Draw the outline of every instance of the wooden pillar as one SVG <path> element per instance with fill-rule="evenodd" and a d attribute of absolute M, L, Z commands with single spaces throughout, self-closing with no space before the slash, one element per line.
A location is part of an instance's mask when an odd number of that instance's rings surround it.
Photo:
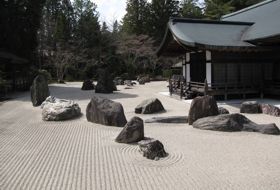
<path fill-rule="evenodd" d="M 190 76 L 190 71 L 191 73 L 190 68 L 190 58 L 191 54 L 190 53 L 186 53 L 185 60 L 185 72 L 186 74 L 185 79 L 186 77 L 186 82 L 189 83 L 191 81 Z"/>
<path fill-rule="evenodd" d="M 209 86 L 211 86 L 212 80 L 212 60 L 211 51 L 208 51 L 207 49 L 206 54 L 206 79 L 209 84 Z"/>

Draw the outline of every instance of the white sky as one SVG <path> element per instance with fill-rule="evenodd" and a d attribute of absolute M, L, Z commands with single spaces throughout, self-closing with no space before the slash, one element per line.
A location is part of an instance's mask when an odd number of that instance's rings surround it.
<path fill-rule="evenodd" d="M 126 12 L 126 0 L 90 0 L 93 2 L 97 4 L 97 9 L 100 15 L 100 20 L 101 22 L 105 21 L 108 25 L 110 25 L 116 20 L 120 21 L 122 19 Z M 204 0 L 199 0 L 199 2 L 202 2 Z M 147 0 L 150 1 L 152 0 Z"/>

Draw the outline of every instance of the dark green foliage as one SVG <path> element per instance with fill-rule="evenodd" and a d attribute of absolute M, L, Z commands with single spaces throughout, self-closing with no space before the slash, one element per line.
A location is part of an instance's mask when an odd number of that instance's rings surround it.
<path fill-rule="evenodd" d="M 184 17 L 189 18 L 199 19 L 204 17 L 202 8 L 199 6 L 198 1 L 199 0 L 183 0 L 181 3 L 181 5 L 180 16 Z"/>

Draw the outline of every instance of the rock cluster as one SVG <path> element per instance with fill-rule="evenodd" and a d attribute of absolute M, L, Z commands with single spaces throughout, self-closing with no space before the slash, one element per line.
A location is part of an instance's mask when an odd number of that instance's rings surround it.
<path fill-rule="evenodd" d="M 269 104 L 261 104 L 260 107 L 262 113 L 277 117 L 280 117 L 280 108 L 277 107 Z"/>
<path fill-rule="evenodd" d="M 48 85 L 47 79 L 42 75 L 38 75 L 34 80 L 30 89 L 31 93 L 31 99 L 33 106 L 40 106 L 50 94 L 49 90 Z"/>
<path fill-rule="evenodd" d="M 191 126 L 197 119 L 199 119 L 205 117 L 218 115 L 219 113 L 218 107 L 215 99 L 213 98 L 215 97 L 210 96 L 206 95 L 208 96 L 199 96 L 192 100 L 191 106 L 189 112 L 188 121 Z"/>
<path fill-rule="evenodd" d="M 246 101 L 248 102 L 244 102 L 241 104 L 240 113 L 249 113 L 253 114 L 257 113 L 261 113 L 260 106 L 258 102 L 254 101 Z"/>
<path fill-rule="evenodd" d="M 59 99 L 52 96 L 49 96 L 42 104 L 41 106 L 42 110 L 42 119 L 46 121 L 59 121 L 71 119 L 77 117 L 81 115 L 81 110 L 78 104 L 71 100 L 69 100 Z"/>
<path fill-rule="evenodd" d="M 145 100 L 143 102 L 138 105 L 135 109 L 135 113 L 140 114 L 149 114 L 156 113 L 160 112 L 165 111 L 165 110 L 161 102 L 156 98 L 153 98 Z"/>
<path fill-rule="evenodd" d="M 123 106 L 119 103 L 111 100 L 99 97 L 94 96 L 91 100 L 86 109 L 86 116 L 88 121 L 105 125 L 111 126 L 124 127 L 127 122 L 126 118 L 124 114 Z"/>
<path fill-rule="evenodd" d="M 145 76 L 140 76 L 137 78 L 137 82 L 138 81 L 140 85 L 144 85 L 145 83 L 149 83 L 150 81 L 150 77 L 147 75 L 143 75 Z"/>

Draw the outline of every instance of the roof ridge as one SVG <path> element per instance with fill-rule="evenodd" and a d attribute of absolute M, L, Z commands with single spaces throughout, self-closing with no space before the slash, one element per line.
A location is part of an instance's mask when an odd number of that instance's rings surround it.
<path fill-rule="evenodd" d="M 223 19 L 237 15 L 248 11 L 259 7 L 262 6 L 263 6 L 270 3 L 277 1 L 278 0 L 266 0 L 261 2 L 248 7 L 232 13 L 227 14 L 222 16 L 221 19 Z"/>

